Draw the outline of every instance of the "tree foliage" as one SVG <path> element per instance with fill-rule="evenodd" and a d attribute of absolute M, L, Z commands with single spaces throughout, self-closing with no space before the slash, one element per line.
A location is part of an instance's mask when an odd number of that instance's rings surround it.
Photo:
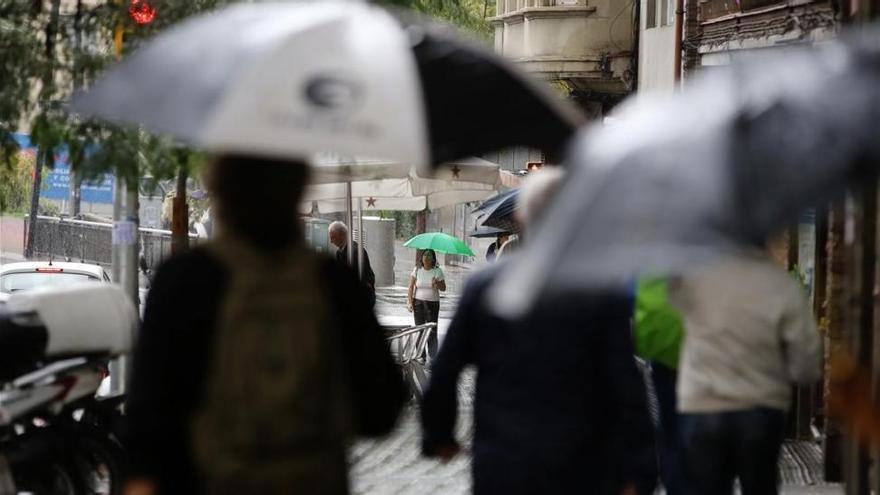
<path fill-rule="evenodd" d="M 494 32 L 484 17 L 494 15 L 494 1 L 484 0 L 377 0 L 377 3 L 411 10 L 436 19 L 448 22 L 486 41 L 490 40 Z"/>

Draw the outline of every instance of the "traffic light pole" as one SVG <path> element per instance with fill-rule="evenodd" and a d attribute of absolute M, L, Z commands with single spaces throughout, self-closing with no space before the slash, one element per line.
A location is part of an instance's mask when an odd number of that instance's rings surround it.
<path fill-rule="evenodd" d="M 138 200 L 138 187 L 118 175 L 115 180 L 112 243 L 112 277 L 115 283 L 119 284 L 132 299 L 137 309 L 139 305 L 138 248 L 139 235 Z M 112 395 L 125 393 L 125 386 L 128 375 L 129 361 L 128 356 L 123 355 L 110 363 L 110 387 Z"/>
<path fill-rule="evenodd" d="M 139 186 L 136 173 L 134 178 L 126 179 L 117 170 L 114 187 L 112 246 L 112 280 L 121 286 L 133 301 L 135 308 L 139 308 L 139 276 L 138 271 L 139 241 Z M 110 363 L 110 393 L 113 395 L 125 393 L 129 370 L 129 355 L 123 355 Z M 117 57 L 121 57 L 122 52 L 123 30 L 122 26 L 118 26 L 114 33 L 114 45 Z M 140 153 L 136 153 L 135 160 L 141 161 Z M 140 170 L 140 162 L 136 168 Z"/>

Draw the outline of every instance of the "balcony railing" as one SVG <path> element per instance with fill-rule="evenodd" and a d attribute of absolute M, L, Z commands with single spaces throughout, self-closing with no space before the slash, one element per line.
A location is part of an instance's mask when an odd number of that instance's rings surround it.
<path fill-rule="evenodd" d="M 699 21 L 707 21 L 731 15 L 740 14 L 775 6 L 785 6 L 791 2 L 784 0 L 704 0 L 699 3 Z"/>

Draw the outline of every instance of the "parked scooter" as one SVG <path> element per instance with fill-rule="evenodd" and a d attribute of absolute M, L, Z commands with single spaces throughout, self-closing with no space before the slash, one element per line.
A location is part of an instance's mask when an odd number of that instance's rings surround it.
<path fill-rule="evenodd" d="M 108 373 L 107 364 L 110 358 L 129 351 L 138 319 L 134 305 L 119 287 L 108 284 L 90 284 L 72 287 L 37 290 L 12 295 L 0 308 L 0 495 L 25 493 L 42 494 L 116 494 L 120 492 L 126 465 L 126 456 L 118 440 L 118 426 L 122 397 L 96 397 L 96 391 Z"/>

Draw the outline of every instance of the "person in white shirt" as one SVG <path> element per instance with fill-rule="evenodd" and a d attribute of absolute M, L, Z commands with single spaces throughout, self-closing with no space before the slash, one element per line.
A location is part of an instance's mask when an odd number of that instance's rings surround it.
<path fill-rule="evenodd" d="M 440 292 L 446 290 L 444 275 L 437 263 L 436 253 L 430 249 L 422 251 L 421 264 L 416 266 L 411 275 L 408 288 L 408 302 L 407 309 L 413 313 L 415 325 L 420 325 L 431 322 L 437 323 L 439 315 Z M 438 348 L 437 331 L 431 333 L 428 342 L 428 351 L 431 358 L 435 357 Z"/>
<path fill-rule="evenodd" d="M 686 490 L 690 494 L 733 494 L 734 478 L 739 478 L 743 495 L 771 495 L 778 492 L 777 462 L 781 445 L 786 411 L 790 405 L 792 384 L 811 384 L 819 378 L 822 364 L 821 342 L 803 288 L 792 275 L 774 264 L 767 254 L 757 249 L 749 249 L 723 259 L 669 284 L 669 301 L 682 312 L 685 336 L 679 372 L 678 391 L 681 443 Z"/>

